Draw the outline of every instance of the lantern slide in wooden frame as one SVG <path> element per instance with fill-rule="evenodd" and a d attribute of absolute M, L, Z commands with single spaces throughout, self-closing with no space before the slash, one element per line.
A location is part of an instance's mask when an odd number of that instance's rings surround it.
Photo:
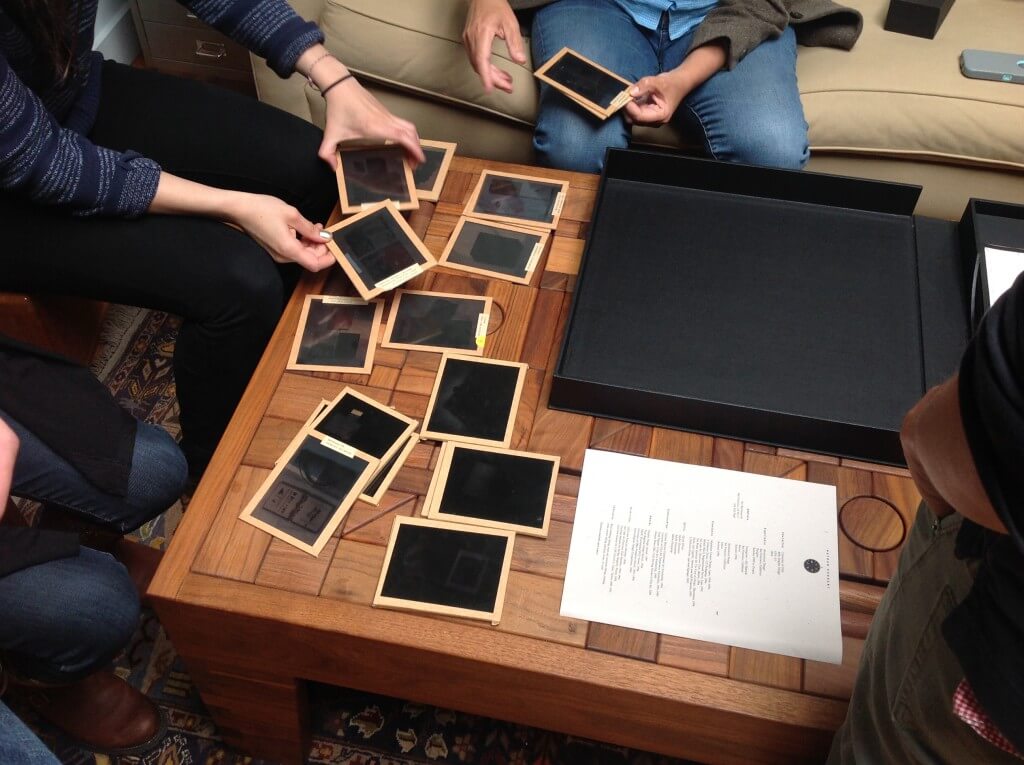
<path fill-rule="evenodd" d="M 440 473 L 440 468 L 451 445 L 455 442 L 447 441 L 442 441 L 437 455 L 433 471 L 419 513 L 421 517 L 427 518 L 430 505 L 438 484 Z"/>
<path fill-rule="evenodd" d="M 488 621 L 495 625 L 500 622 L 508 580 L 515 536 L 513 532 L 464 526 L 415 517 L 396 516 L 372 605 Z"/>
<path fill-rule="evenodd" d="M 457 147 L 456 143 L 428 140 L 421 140 L 420 144 L 426 157 L 426 161 L 413 170 L 414 184 L 417 197 L 421 201 L 438 201 L 453 158 Z"/>
<path fill-rule="evenodd" d="M 341 211 L 345 215 L 361 211 L 384 201 L 390 201 L 400 210 L 416 210 L 419 206 L 412 169 L 408 162 L 404 148 L 397 144 L 388 144 L 373 146 L 353 146 L 339 149 L 336 174 Z"/>
<path fill-rule="evenodd" d="M 369 374 L 372 368 L 374 356 L 382 325 L 383 301 L 377 300 L 368 302 L 359 298 L 322 295 L 306 295 L 287 367 L 291 371 L 321 371 L 342 373 Z"/>
<path fill-rule="evenodd" d="M 316 431 L 303 431 L 272 471 L 240 514 L 240 519 L 314 556 L 318 556 L 378 467 L 380 462 L 370 455 L 358 451 Z"/>
<path fill-rule="evenodd" d="M 529 228 L 490 221 L 479 220 L 463 216 L 459 220 L 438 261 L 438 265 L 492 278 L 496 278 L 520 284 L 530 285 L 551 234 L 546 230 Z"/>
<path fill-rule="evenodd" d="M 442 358 L 423 422 L 421 438 L 444 441 L 449 440 L 488 446 L 509 447 L 527 370 L 525 363 L 470 357 L 445 353 Z"/>
<path fill-rule="evenodd" d="M 393 456 L 403 447 L 418 425 L 417 421 L 350 388 L 346 387 L 313 423 L 313 429 L 355 449 L 366 453 L 379 460 L 381 469 L 387 466 Z M 372 502 L 372 498 L 361 494 L 360 499 Z M 376 479 L 376 470 L 369 480 Z"/>
<path fill-rule="evenodd" d="M 463 214 L 468 217 L 485 220 L 492 220 L 528 228 L 556 229 L 567 194 L 569 183 L 565 181 L 490 170 L 484 170 L 466 206 Z"/>
<path fill-rule="evenodd" d="M 493 302 L 492 297 L 398 289 L 395 293 L 381 343 L 386 348 L 444 353 L 449 351 L 468 356 L 482 356 Z"/>
<path fill-rule="evenodd" d="M 606 119 L 630 102 L 629 90 L 635 84 L 567 47 L 564 47 L 534 72 L 535 77 L 554 88 L 600 119 Z"/>
<path fill-rule="evenodd" d="M 415 434 L 410 435 L 405 444 L 386 463 L 382 462 L 378 470 L 364 489 L 359 499 L 377 507 L 397 475 L 397 473 L 401 470 L 412 451 L 421 439 Z"/>
<path fill-rule="evenodd" d="M 556 456 L 449 442 L 437 466 L 438 479 L 435 491 L 426 503 L 427 517 L 456 523 L 500 529 L 543 538 L 547 537 L 560 459 Z"/>
<path fill-rule="evenodd" d="M 436 265 L 437 261 L 391 202 L 384 202 L 336 224 L 328 229 L 335 238 L 327 246 L 363 299 L 368 300 L 397 287 Z"/>

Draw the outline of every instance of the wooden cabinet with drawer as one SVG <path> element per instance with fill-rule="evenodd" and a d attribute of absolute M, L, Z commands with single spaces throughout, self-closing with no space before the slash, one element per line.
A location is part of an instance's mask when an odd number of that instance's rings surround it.
<path fill-rule="evenodd" d="M 147 66 L 162 71 L 230 81 L 251 86 L 253 81 L 248 51 L 200 20 L 184 6 L 172 0 L 132 0 L 131 9 Z"/>

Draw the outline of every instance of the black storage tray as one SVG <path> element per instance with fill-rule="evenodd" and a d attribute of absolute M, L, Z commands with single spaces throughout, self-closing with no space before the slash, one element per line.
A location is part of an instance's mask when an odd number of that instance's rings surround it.
<path fill-rule="evenodd" d="M 885 463 L 903 464 L 898 434 L 903 415 L 928 388 L 953 372 L 968 337 L 968 293 L 956 224 L 912 216 L 920 188 L 809 173 L 747 167 L 646 152 L 610 150 L 549 401 L 556 408 Z"/>

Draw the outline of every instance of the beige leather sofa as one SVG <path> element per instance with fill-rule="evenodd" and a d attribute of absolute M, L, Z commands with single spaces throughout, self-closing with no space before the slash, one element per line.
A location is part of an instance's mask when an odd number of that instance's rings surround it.
<path fill-rule="evenodd" d="M 853 52 L 801 47 L 798 60 L 798 79 L 810 131 L 811 170 L 920 184 L 925 187 L 918 213 L 957 220 L 970 196 L 1024 203 L 1024 85 L 966 79 L 959 71 L 959 54 L 964 47 L 1024 53 L 1024 0 L 957 0 L 933 41 L 884 31 L 882 27 L 889 0 L 844 0 L 864 13 L 864 31 Z M 531 162 L 531 133 L 536 111 L 536 87 L 532 61 L 522 67 L 510 61 L 500 40 L 495 53 L 514 76 L 514 94 L 484 94 L 461 46 L 467 0 L 291 0 L 301 14 L 320 23 L 330 48 L 395 112 L 416 122 L 422 138 L 458 141 L 460 154 L 525 163 Z M 323 101 L 298 75 L 281 81 L 261 61 L 253 60 L 259 98 L 322 125 Z M 680 145 L 670 128 L 636 130 L 635 144 Z"/>

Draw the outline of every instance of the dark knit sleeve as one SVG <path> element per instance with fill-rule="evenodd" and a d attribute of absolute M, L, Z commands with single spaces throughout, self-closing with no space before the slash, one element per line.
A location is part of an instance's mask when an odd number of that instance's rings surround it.
<path fill-rule="evenodd" d="M 990 500 L 1020 551 L 1024 552 L 1024 448 L 1024 274 L 988 312 L 962 359 L 959 378 L 959 397 L 964 428 L 977 470 Z"/>
<path fill-rule="evenodd" d="M 36 202 L 66 208 L 78 215 L 138 216 L 147 210 L 156 192 L 160 173 L 159 165 L 133 152 L 122 153 L 96 146 L 80 133 L 64 128 L 56 121 L 32 90 L 26 87 L 10 67 L 5 57 L 0 55 L 0 155 L 0 188 L 24 195 Z"/>
<path fill-rule="evenodd" d="M 294 71 L 296 62 L 303 52 L 317 43 L 323 42 L 324 38 L 316 24 L 304 20 L 283 0 L 179 0 L 204 21 L 267 61 L 272 70 L 282 78 L 288 78 Z"/>

